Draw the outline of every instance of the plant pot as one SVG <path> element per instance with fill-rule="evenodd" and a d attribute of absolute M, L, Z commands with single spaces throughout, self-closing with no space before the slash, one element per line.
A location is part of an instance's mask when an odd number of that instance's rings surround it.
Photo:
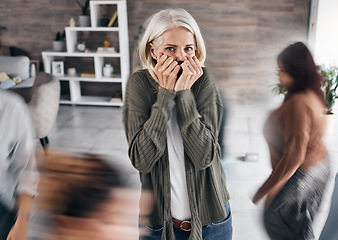
<path fill-rule="evenodd" d="M 80 15 L 79 18 L 79 26 L 82 27 L 89 27 L 91 26 L 90 17 L 89 15 Z"/>
<path fill-rule="evenodd" d="M 65 51 L 65 41 L 53 41 L 53 51 L 57 52 L 61 52 Z"/>

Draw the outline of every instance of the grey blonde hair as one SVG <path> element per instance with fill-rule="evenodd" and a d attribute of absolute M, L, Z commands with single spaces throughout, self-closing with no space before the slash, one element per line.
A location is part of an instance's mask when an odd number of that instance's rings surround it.
<path fill-rule="evenodd" d="M 196 46 L 195 54 L 197 58 L 203 67 L 205 61 L 206 55 L 206 50 L 204 41 L 199 27 L 197 23 L 193 17 L 186 10 L 178 8 L 179 9 L 166 9 L 159 12 L 155 14 L 151 17 L 148 25 L 140 42 L 138 51 L 142 67 L 148 69 L 152 77 L 158 82 L 158 79 L 154 67 L 156 65 L 156 61 L 152 57 L 150 51 L 150 43 L 152 43 L 156 46 L 159 39 L 165 31 L 175 28 L 179 27 L 183 27 L 192 33 L 194 37 Z"/>

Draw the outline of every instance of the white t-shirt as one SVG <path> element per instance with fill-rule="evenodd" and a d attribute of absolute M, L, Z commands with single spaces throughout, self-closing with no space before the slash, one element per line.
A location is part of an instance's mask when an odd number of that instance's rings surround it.
<path fill-rule="evenodd" d="M 175 101 L 173 101 L 171 114 L 168 122 L 167 135 L 168 146 L 169 160 L 170 176 L 171 188 L 171 209 L 172 217 L 179 220 L 186 220 L 191 219 L 191 215 L 188 196 L 186 177 L 185 168 L 184 151 L 183 142 L 181 134 L 179 127 L 177 123 L 177 112 L 176 108 Z"/>

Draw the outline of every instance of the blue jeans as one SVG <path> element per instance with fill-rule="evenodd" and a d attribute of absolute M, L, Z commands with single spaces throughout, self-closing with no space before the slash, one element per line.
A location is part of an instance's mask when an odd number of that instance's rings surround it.
<path fill-rule="evenodd" d="M 8 211 L 0 202 L 0 240 L 6 240 L 8 235 L 16 220 L 16 211 Z"/>
<path fill-rule="evenodd" d="M 202 227 L 202 234 L 203 240 L 232 240 L 232 216 L 229 202 L 225 203 L 225 208 L 228 214 L 226 218 L 221 220 Z M 140 226 L 140 228 L 146 228 L 148 233 L 147 236 L 140 237 L 140 240 L 160 240 L 161 238 L 163 226 L 152 226 L 150 227 Z M 176 240 L 186 240 L 190 237 L 190 232 L 183 231 L 179 228 L 174 228 L 174 231 Z"/>

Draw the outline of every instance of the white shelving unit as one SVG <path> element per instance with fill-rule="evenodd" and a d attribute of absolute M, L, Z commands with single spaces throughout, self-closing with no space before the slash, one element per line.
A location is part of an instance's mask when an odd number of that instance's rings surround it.
<path fill-rule="evenodd" d="M 69 86 L 69 95 L 65 100 L 62 95 L 59 103 L 66 104 L 89 105 L 114 106 L 123 106 L 123 98 L 125 91 L 126 83 L 130 73 L 129 44 L 126 0 L 118 0 L 112 1 L 106 0 L 90 0 L 91 22 L 91 27 L 65 27 L 67 52 L 56 52 L 48 51 L 42 52 L 43 63 L 45 72 L 52 73 L 51 63 L 59 58 L 66 58 L 70 57 L 74 58 L 92 58 L 94 66 L 95 77 L 90 77 L 72 76 L 66 75 L 66 70 L 64 76 L 56 76 L 62 81 L 68 82 Z M 116 32 L 118 35 L 119 52 L 114 53 L 108 52 L 78 52 L 75 48 L 78 38 L 79 32 Z M 122 98 L 112 100 L 112 97 L 102 96 L 104 97 L 83 95 L 81 92 L 81 83 L 93 84 L 104 83 L 121 84 Z M 115 5 L 118 12 L 118 27 L 100 27 L 99 22 L 101 18 L 101 8 L 108 5 Z M 110 59 L 115 58 L 119 59 L 120 65 L 120 74 L 113 77 L 103 77 L 102 72 L 105 61 Z"/>

